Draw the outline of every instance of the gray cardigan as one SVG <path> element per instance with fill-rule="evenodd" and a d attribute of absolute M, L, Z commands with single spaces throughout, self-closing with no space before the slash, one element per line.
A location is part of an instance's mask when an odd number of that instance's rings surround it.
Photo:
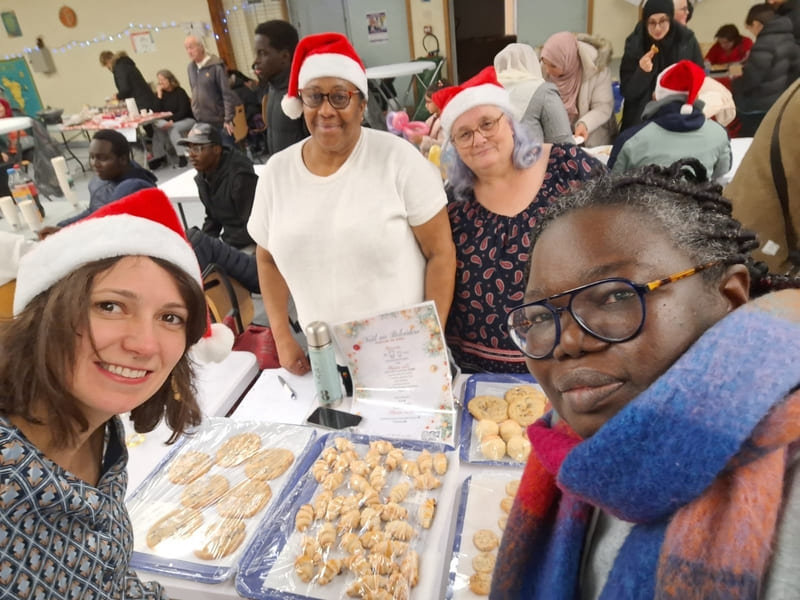
<path fill-rule="evenodd" d="M 574 140 L 568 116 L 557 87 L 551 83 L 542 83 L 534 93 L 520 120 L 524 123 L 533 134 L 535 139 L 542 139 L 544 143 L 560 143 L 573 144 Z"/>

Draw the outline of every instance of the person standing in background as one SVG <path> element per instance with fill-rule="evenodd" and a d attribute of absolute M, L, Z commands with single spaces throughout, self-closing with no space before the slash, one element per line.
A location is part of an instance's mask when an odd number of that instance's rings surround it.
<path fill-rule="evenodd" d="M 261 98 L 267 94 L 266 121 L 267 153 L 272 155 L 301 140 L 309 135 L 303 119 L 291 119 L 285 115 L 281 107 L 281 101 L 288 91 L 289 80 L 292 61 L 299 38 L 297 30 L 288 22 L 280 20 L 271 20 L 259 24 L 256 28 L 254 45 L 255 55 L 253 69 L 259 80 Z"/>
<path fill-rule="evenodd" d="M 190 98 L 181 86 L 172 72 L 166 69 L 161 69 L 157 74 L 158 83 L 156 111 L 162 112 L 167 111 L 172 113 L 171 119 L 155 121 L 152 152 L 154 159 L 170 160 L 177 155 L 177 166 L 182 167 L 186 166 L 187 160 L 185 153 L 178 150 L 177 142 L 183 138 L 195 123 L 192 111 Z M 151 164 L 151 169 L 159 166 Z"/>
<path fill-rule="evenodd" d="M 800 0 L 767 0 L 767 3 L 773 6 L 778 14 L 782 16 L 787 16 L 792 21 L 794 34 L 796 42 L 800 45 Z"/>
<path fill-rule="evenodd" d="M 191 60 L 187 70 L 192 96 L 191 104 L 194 117 L 198 122 L 208 123 L 218 128 L 222 136 L 224 145 L 233 146 L 233 120 L 236 106 L 240 101 L 230 86 L 226 66 L 219 57 L 207 53 L 203 45 L 193 34 L 185 38 L 184 47 Z"/>
<path fill-rule="evenodd" d="M 132 59 L 123 50 L 115 54 L 110 51 L 103 51 L 100 55 L 100 64 L 112 72 L 117 90 L 116 99 L 123 100 L 134 97 L 138 110 L 155 110 L 156 97 L 150 85 L 144 78 Z"/>
<path fill-rule="evenodd" d="M 689 0 L 674 0 L 674 18 L 676 22 L 686 27 L 689 20 L 690 20 L 693 12 L 693 6 Z"/>

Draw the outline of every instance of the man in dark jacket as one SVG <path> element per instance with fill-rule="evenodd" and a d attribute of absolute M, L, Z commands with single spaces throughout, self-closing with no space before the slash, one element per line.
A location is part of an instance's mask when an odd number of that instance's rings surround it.
<path fill-rule="evenodd" d="M 295 48 L 298 42 L 298 32 L 289 22 L 278 20 L 272 20 L 260 24 L 256 27 L 254 44 L 256 57 L 252 68 L 258 76 L 262 94 L 268 94 L 266 113 L 267 152 L 271 155 L 308 136 L 308 132 L 303 119 L 291 119 L 282 112 L 281 101 L 287 92 L 291 65 Z"/>
<path fill-rule="evenodd" d="M 737 109 L 737 115 L 742 124 L 740 135 L 744 137 L 752 137 L 764 115 L 779 97 L 800 74 L 800 48 L 795 41 L 792 23 L 789 17 L 777 15 L 769 4 L 764 3 L 751 6 L 745 22 L 747 28 L 756 38 L 747 60 L 743 65 L 740 77 L 732 70 L 732 89 Z"/>
<path fill-rule="evenodd" d="M 776 8 L 778 14 L 782 16 L 786 16 L 792 21 L 794 34 L 796 42 L 800 45 L 800 0 L 767 0 L 768 4 L 769 4 Z"/>
<path fill-rule="evenodd" d="M 206 214 L 202 228 L 203 232 L 214 237 L 219 237 L 228 244 L 241 249 L 254 243 L 245 229 L 252 207 L 258 177 L 254 171 L 252 163 L 248 158 L 236 149 L 223 147 L 218 129 L 209 123 L 197 123 L 179 144 L 187 147 L 190 161 L 197 172 L 195 179 L 200 199 L 205 206 Z"/>

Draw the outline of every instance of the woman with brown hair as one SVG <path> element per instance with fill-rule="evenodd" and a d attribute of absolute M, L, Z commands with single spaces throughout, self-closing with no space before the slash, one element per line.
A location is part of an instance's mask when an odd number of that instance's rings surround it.
<path fill-rule="evenodd" d="M 0 323 L 0 479 L 3 489 L 0 517 L 0 564 L 12 566 L 3 580 L 3 591 L 17 598 L 32 593 L 45 597 L 109 598 L 114 597 L 166 598 L 159 584 L 141 582 L 128 566 L 133 544 L 132 526 L 125 507 L 127 450 L 120 415 L 129 412 L 137 432 L 152 431 L 163 417 L 173 432 L 170 443 L 202 420 L 195 394 L 189 349 L 207 334 L 207 314 L 198 264 L 169 200 L 159 190 L 147 190 L 101 208 L 91 216 L 46 238 L 21 259 L 14 300 L 14 318 Z M 212 339 L 203 340 L 196 358 L 223 358 L 233 337 L 215 326 Z"/>
<path fill-rule="evenodd" d="M 134 97 L 138 110 L 155 109 L 156 97 L 151 87 L 144 78 L 134 62 L 123 50 L 115 54 L 109 51 L 104 51 L 99 55 L 100 64 L 112 72 L 117 90 L 116 99 L 123 100 Z"/>

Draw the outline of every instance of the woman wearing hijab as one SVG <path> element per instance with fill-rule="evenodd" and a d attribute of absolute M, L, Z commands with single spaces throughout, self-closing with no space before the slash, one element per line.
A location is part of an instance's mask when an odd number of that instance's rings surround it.
<path fill-rule="evenodd" d="M 621 130 L 641 122 L 644 107 L 650 101 L 655 88 L 657 75 L 667 67 L 683 59 L 690 60 L 703 68 L 703 55 L 693 32 L 675 21 L 673 0 L 648 0 L 643 9 L 641 20 L 626 40 L 624 52 L 620 67 L 621 92 L 624 99 Z"/>
<path fill-rule="evenodd" d="M 546 82 L 543 78 L 538 58 L 533 48 L 526 44 L 511 43 L 495 56 L 494 65 L 497 79 L 508 92 L 514 117 L 528 128 L 534 139 L 545 143 L 570 144 L 574 142 L 569 120 L 558 91 L 554 84 Z"/>
<path fill-rule="evenodd" d="M 616 120 L 613 113 L 614 101 L 609 65 L 612 52 L 611 44 L 606 39 L 590 36 L 577 36 L 570 32 L 561 32 L 553 35 L 546 41 L 541 51 L 542 63 L 547 79 L 557 86 L 575 137 L 583 138 L 586 147 L 610 144 L 616 132 Z"/>

